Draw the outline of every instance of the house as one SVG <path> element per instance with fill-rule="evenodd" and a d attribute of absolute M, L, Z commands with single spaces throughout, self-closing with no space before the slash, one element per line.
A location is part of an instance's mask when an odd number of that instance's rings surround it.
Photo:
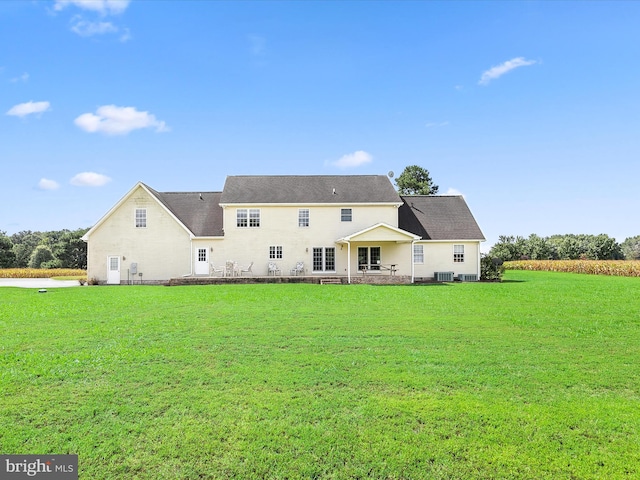
<path fill-rule="evenodd" d="M 232 260 L 245 267 L 253 262 L 252 273 L 257 276 L 267 276 L 269 263 L 275 264 L 283 275 L 287 275 L 298 262 L 304 262 L 304 275 L 315 277 L 329 276 L 346 278 L 348 282 L 375 282 L 383 277 L 386 282 L 408 283 L 420 279 L 432 279 L 439 272 L 451 272 L 460 279 L 477 280 L 480 274 L 480 245 L 484 237 L 462 196 L 399 196 L 386 175 L 320 175 L 316 176 L 228 176 L 222 192 L 159 192 L 139 182 L 82 237 L 88 244 L 88 277 L 107 284 L 136 283 L 161 283 L 173 278 L 188 276 L 210 276 L 211 268 Z"/>

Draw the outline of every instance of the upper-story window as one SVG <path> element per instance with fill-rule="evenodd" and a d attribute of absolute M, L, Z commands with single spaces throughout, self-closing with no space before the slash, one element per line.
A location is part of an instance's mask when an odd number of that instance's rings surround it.
<path fill-rule="evenodd" d="M 299 209 L 298 214 L 298 226 L 301 227 L 309 227 L 309 209 Z"/>
<path fill-rule="evenodd" d="M 260 209 L 237 209 L 237 227 L 260 227 Z"/>
<path fill-rule="evenodd" d="M 351 222 L 352 220 L 352 209 L 350 208 L 342 208 L 341 211 L 341 221 L 344 222 Z"/>
<path fill-rule="evenodd" d="M 146 228 L 147 226 L 147 209 L 143 208 L 139 208 L 135 209 L 135 227 L 138 228 Z"/>
<path fill-rule="evenodd" d="M 464 262 L 464 245 L 454 245 L 453 247 L 454 251 L 453 256 L 453 261 L 457 263 L 460 262 Z"/>

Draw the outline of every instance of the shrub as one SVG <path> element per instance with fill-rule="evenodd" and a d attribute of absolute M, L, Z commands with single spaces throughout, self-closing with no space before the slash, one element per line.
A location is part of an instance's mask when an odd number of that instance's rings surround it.
<path fill-rule="evenodd" d="M 483 281 L 488 281 L 501 282 L 503 274 L 505 269 L 504 264 L 500 258 L 491 257 L 491 256 L 483 254 L 481 258 L 481 272 L 480 279 Z"/>

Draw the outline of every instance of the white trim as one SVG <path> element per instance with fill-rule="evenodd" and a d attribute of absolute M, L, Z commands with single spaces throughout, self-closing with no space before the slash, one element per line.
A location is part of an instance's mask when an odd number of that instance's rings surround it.
<path fill-rule="evenodd" d="M 394 232 L 405 236 L 415 241 L 422 239 L 420 236 L 413 234 L 409 232 L 382 222 L 369 227 L 351 234 L 340 239 L 336 240 L 336 243 L 348 243 L 349 241 L 353 241 L 353 238 L 364 234 L 370 231 L 380 228 L 385 228 Z M 398 241 L 396 240 L 389 240 L 392 241 Z"/>
<path fill-rule="evenodd" d="M 349 208 L 363 206 L 394 206 L 398 208 L 403 205 L 403 203 L 393 202 L 386 202 L 382 203 L 374 202 L 368 203 L 364 202 L 356 203 L 347 202 L 335 203 L 309 203 L 305 202 L 293 203 L 246 203 L 220 203 L 219 205 L 223 208 L 231 207 L 242 208 L 247 208 L 248 206 L 269 207 L 298 207 L 302 208 L 307 207 L 334 207 Z"/>

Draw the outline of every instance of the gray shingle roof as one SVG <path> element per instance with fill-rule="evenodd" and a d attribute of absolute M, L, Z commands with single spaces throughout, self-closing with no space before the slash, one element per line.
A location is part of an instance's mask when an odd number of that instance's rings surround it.
<path fill-rule="evenodd" d="M 221 192 L 158 192 L 151 188 L 145 185 L 149 190 L 167 208 L 196 236 L 223 236 L 223 209 L 219 206 L 220 200 Z"/>
<path fill-rule="evenodd" d="M 401 196 L 404 203 L 399 209 L 399 228 L 421 236 L 423 240 L 481 240 L 485 239 L 476 221 L 462 196 Z"/>
<path fill-rule="evenodd" d="M 295 204 L 338 203 L 342 204 L 351 203 L 401 203 L 400 198 L 388 178 L 383 175 L 314 175 L 309 176 L 227 176 L 221 199 L 222 204 L 267 204 L 278 203 Z"/>

